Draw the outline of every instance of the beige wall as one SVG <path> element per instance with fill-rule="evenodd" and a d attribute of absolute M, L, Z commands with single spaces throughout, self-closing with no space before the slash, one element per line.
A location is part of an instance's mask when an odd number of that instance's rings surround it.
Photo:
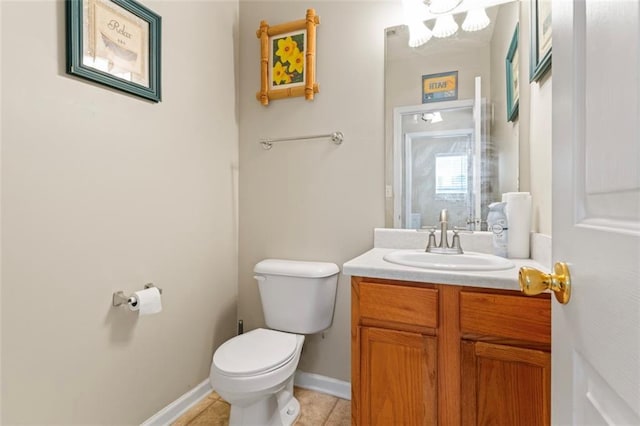
<path fill-rule="evenodd" d="M 491 101 L 493 109 L 493 119 L 491 123 L 491 141 L 496 150 L 498 158 L 498 168 L 499 184 L 497 192 L 498 198 L 492 201 L 500 201 L 499 194 L 507 192 L 517 191 L 518 180 L 519 130 L 521 121 L 527 120 L 529 110 L 525 104 L 519 108 L 519 118 L 511 122 L 507 121 L 506 69 L 505 64 L 505 58 L 511 44 L 515 28 L 518 23 L 521 4 L 518 1 L 501 6 L 497 15 L 491 43 Z M 520 48 L 520 56 L 527 49 Z"/>
<path fill-rule="evenodd" d="M 552 70 L 539 83 L 532 83 L 531 90 L 531 119 L 529 152 L 530 158 L 530 176 L 532 200 L 537 200 L 532 205 L 532 230 L 551 236 L 552 230 L 552 168 L 551 164 L 552 136 L 552 123 L 551 119 L 552 105 Z"/>
<path fill-rule="evenodd" d="M 553 69 L 549 70 L 543 79 L 538 82 L 529 82 L 529 68 L 530 60 L 528 55 L 520 55 L 521 81 L 520 106 L 529 109 L 529 114 L 526 120 L 520 120 L 520 177 L 519 182 L 521 191 L 529 191 L 532 195 L 532 230 L 548 235 L 552 232 L 551 221 L 552 205 L 551 200 L 552 196 L 551 185 L 552 172 L 551 166 L 552 124 L 552 77 Z M 522 0 L 520 18 L 520 42 L 529 52 L 530 42 L 530 0 Z"/>
<path fill-rule="evenodd" d="M 234 53 L 237 49 L 238 2 L 204 1 L 148 1 L 143 2 L 163 17 L 162 42 L 163 102 L 155 104 L 73 78 L 65 74 L 64 9 L 63 1 L 2 1 L 2 10 L 2 298 L 2 424 L 138 424 L 206 378 L 214 348 L 235 333 L 237 286 L 237 269 L 235 205 L 238 131 L 235 104 Z M 134 292 L 151 280 L 164 290 L 162 314 L 140 318 L 123 308 L 111 308 L 113 291 Z"/>
<path fill-rule="evenodd" d="M 384 183 L 383 108 L 384 28 L 394 23 L 393 16 L 398 4 L 375 2 L 323 2 L 318 3 L 296 2 L 240 2 L 240 165 L 239 317 L 244 319 L 247 330 L 264 325 L 258 290 L 252 274 L 253 265 L 263 258 L 279 258 L 330 261 L 339 265 L 373 247 L 373 228 L 384 225 Z M 265 107 L 256 102 L 255 93 L 259 88 L 259 43 L 254 33 L 262 19 L 272 25 L 302 18 L 309 7 L 315 8 L 321 19 L 317 32 L 317 80 L 321 89 L 312 102 L 299 98 L 278 100 Z M 333 326 L 323 335 L 311 336 L 306 341 L 299 369 L 344 380 L 350 380 L 350 281 L 340 275 Z M 271 151 L 264 151 L 258 143 L 259 138 L 322 134 L 340 130 L 346 138 L 340 147 L 323 140 L 275 144 Z"/>
<path fill-rule="evenodd" d="M 392 112 L 395 106 L 422 105 L 422 97 L 421 84 L 423 75 L 443 72 L 458 71 L 458 100 L 473 99 L 475 95 L 475 77 L 480 76 L 483 82 L 481 97 L 487 97 L 491 82 L 489 78 L 491 65 L 489 59 L 489 44 L 479 45 L 479 43 L 472 47 L 462 48 L 458 47 L 452 53 L 440 52 L 435 55 L 421 54 L 425 56 L 416 55 L 387 62 L 385 72 L 387 76 L 385 80 L 387 98 L 385 102 L 388 107 L 384 109 Z"/>

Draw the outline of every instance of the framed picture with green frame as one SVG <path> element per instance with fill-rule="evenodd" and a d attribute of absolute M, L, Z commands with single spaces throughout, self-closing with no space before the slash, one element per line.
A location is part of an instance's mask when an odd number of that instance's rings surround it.
<path fill-rule="evenodd" d="M 124 92 L 156 102 L 161 101 L 161 74 L 160 69 L 161 37 L 161 17 L 147 8 L 133 0 L 66 0 L 66 47 L 67 73 Z"/>
<path fill-rule="evenodd" d="M 551 0 L 531 0 L 531 9 L 530 14 L 531 20 L 530 24 L 531 32 L 530 36 L 531 40 L 530 57 L 530 82 L 541 80 L 551 67 L 552 61 L 552 29 Z"/>
<path fill-rule="evenodd" d="M 507 120 L 511 122 L 517 119 L 519 111 L 519 52 L 518 48 L 519 26 L 516 25 L 505 60 L 506 68 L 506 78 Z"/>

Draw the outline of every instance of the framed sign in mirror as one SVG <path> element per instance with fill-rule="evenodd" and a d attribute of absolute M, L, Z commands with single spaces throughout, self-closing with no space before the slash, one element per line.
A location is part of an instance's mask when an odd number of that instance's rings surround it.
<path fill-rule="evenodd" d="M 552 27 L 551 4 L 551 0 L 531 0 L 531 38 L 530 61 L 530 82 L 539 81 L 546 73 L 550 69 L 552 60 Z"/>
<path fill-rule="evenodd" d="M 446 72 L 427 75 L 422 75 L 422 102 L 427 103 L 443 101 L 458 100 L 458 71 L 449 71 L 451 72 Z"/>
<path fill-rule="evenodd" d="M 161 101 L 160 52 L 161 17 L 145 7 L 133 0 L 66 0 L 67 73 L 156 102 Z"/>
<path fill-rule="evenodd" d="M 306 100 L 313 100 L 314 94 L 320 91 L 315 79 L 316 27 L 320 22 L 320 18 L 315 13 L 315 9 L 307 9 L 306 18 L 273 26 L 269 26 L 266 21 L 262 21 L 256 35 L 260 39 L 261 53 L 260 59 L 261 85 L 260 91 L 256 95 L 256 99 L 263 105 L 267 106 L 270 100 L 291 97 L 304 96 Z"/>

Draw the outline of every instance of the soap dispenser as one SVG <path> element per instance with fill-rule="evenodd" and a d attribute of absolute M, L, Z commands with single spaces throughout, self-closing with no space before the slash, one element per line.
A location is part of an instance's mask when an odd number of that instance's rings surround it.
<path fill-rule="evenodd" d="M 508 226 L 506 214 L 505 212 L 506 202 L 494 202 L 489 205 L 489 212 L 487 218 L 488 231 L 492 233 L 492 243 L 494 254 L 503 257 L 507 258 L 508 234 Z"/>

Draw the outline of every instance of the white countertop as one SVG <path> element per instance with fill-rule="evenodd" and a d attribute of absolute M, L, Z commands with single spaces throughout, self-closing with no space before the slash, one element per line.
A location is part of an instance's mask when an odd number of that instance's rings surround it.
<path fill-rule="evenodd" d="M 383 260 L 383 256 L 399 248 L 374 248 L 343 264 L 343 271 L 344 275 L 389 279 L 439 284 L 463 285 L 468 286 L 499 289 L 515 290 L 519 291 L 518 274 L 520 267 L 525 266 L 536 268 L 548 272 L 548 268 L 531 259 L 508 259 L 515 265 L 512 269 L 493 271 L 457 271 L 428 269 L 398 265 Z"/>

